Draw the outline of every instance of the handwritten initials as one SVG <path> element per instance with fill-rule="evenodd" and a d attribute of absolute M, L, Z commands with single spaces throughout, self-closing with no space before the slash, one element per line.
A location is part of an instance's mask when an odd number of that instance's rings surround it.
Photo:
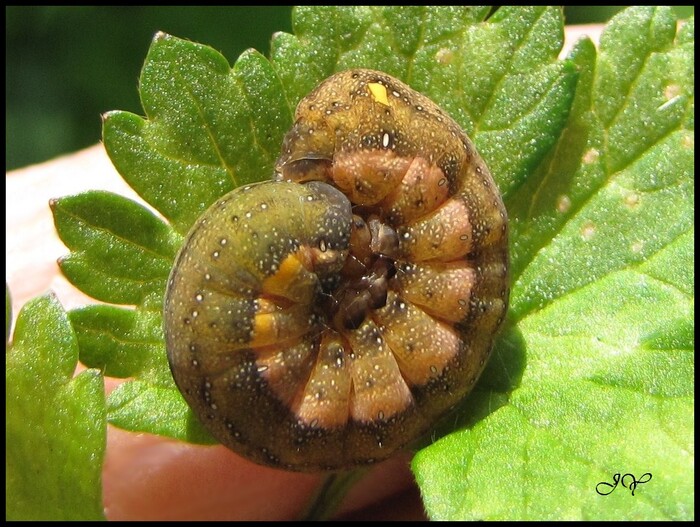
<path fill-rule="evenodd" d="M 629 473 L 622 475 L 616 472 L 613 476 L 613 483 L 601 482 L 596 485 L 596 492 L 603 496 L 611 494 L 617 487 L 620 482 L 624 488 L 628 488 L 633 496 L 638 485 L 648 482 L 652 479 L 652 473 L 644 473 L 639 479 L 636 479 L 634 475 Z"/>

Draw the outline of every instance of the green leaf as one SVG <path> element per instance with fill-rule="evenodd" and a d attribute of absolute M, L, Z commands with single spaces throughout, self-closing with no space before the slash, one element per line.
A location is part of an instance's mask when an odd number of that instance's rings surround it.
<path fill-rule="evenodd" d="M 80 361 L 89 367 L 100 369 L 106 376 L 118 378 L 132 377 L 140 380 L 121 384 L 110 393 L 107 405 L 108 420 L 110 424 L 133 431 L 153 433 L 194 443 L 210 444 L 215 442 L 198 422 L 184 401 L 174 382 L 168 366 L 163 336 L 161 313 L 142 309 L 133 310 L 103 305 L 94 305 L 69 312 L 70 321 L 76 332 L 80 351 Z"/>
<path fill-rule="evenodd" d="M 100 369 L 106 376 L 118 378 L 137 377 L 160 386 L 175 387 L 168 368 L 163 337 L 161 312 L 141 309 L 126 309 L 104 305 L 93 305 L 69 312 L 70 321 L 76 333 L 80 350 L 80 361 L 89 367 Z"/>
<path fill-rule="evenodd" d="M 78 356 L 77 343 L 65 313 L 55 297 L 49 295 L 32 300 L 21 311 L 18 317 L 13 342 L 6 354 L 6 518 L 12 520 L 104 520 L 101 496 L 101 472 L 106 440 L 106 426 L 103 378 L 98 370 L 86 370 L 74 377 Z"/>
<path fill-rule="evenodd" d="M 95 298 L 108 302 L 129 304 L 162 305 L 163 293 L 172 262 L 182 239 L 149 211 L 131 200 L 108 192 L 92 191 L 78 195 L 52 200 L 51 205 L 58 234 L 65 245 L 74 252 L 59 261 L 63 273 L 74 285 Z"/>
<path fill-rule="evenodd" d="M 199 444 L 212 444 L 216 442 L 202 426 L 199 421 L 184 402 L 180 393 L 173 383 L 167 387 L 158 386 L 147 382 L 135 381 L 122 384 L 111 393 L 108 402 L 109 422 L 116 426 L 138 432 L 147 432 Z"/>
<path fill-rule="evenodd" d="M 435 519 L 692 519 L 694 515 L 694 380 L 694 179 L 694 45 L 692 19 L 676 36 L 676 20 L 668 8 L 630 8 L 611 21 L 602 36 L 599 54 L 589 40 L 580 41 L 570 56 L 580 71 L 576 99 L 565 130 L 550 155 L 506 201 L 511 221 L 513 288 L 509 323 L 476 393 L 459 410 L 484 415 L 481 419 L 459 416 L 465 427 L 416 454 L 413 466 L 429 515 Z M 634 495 L 620 484 L 609 496 L 598 495 L 596 484 L 612 481 L 615 473 L 652 474 L 652 479 L 637 486 Z"/>

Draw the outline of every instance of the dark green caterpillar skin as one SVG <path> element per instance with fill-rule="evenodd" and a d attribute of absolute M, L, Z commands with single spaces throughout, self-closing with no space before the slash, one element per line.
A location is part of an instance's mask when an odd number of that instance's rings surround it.
<path fill-rule="evenodd" d="M 508 306 L 507 218 L 501 198 L 484 162 L 460 127 L 431 101 L 391 76 L 371 70 L 350 70 L 330 77 L 298 104 L 295 125 L 286 136 L 274 181 L 236 189 L 208 208 L 189 233 L 170 276 L 165 303 L 165 329 L 168 358 L 177 385 L 203 424 L 223 444 L 257 463 L 298 471 L 339 470 L 381 461 L 419 437 L 468 393 L 483 369 Z"/>

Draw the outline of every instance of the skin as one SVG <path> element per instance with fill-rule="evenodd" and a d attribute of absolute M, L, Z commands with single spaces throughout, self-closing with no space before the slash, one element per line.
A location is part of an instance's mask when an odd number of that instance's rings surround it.
<path fill-rule="evenodd" d="M 222 446 L 206 447 L 189 445 L 144 434 L 136 435 L 109 427 L 108 452 L 104 469 L 104 490 L 105 510 L 109 520 L 277 520 L 298 518 L 313 495 L 321 479 L 318 475 L 284 472 L 256 465 L 244 459 Z M 408 469 L 409 456 L 402 455 L 376 467 L 351 493 L 338 514 L 349 518 L 364 514 L 376 515 L 389 513 L 389 517 L 421 518 L 422 512 L 415 489 L 411 493 L 412 479 Z M 382 509 L 362 510 L 383 502 Z M 137 487 L 144 492 L 133 492 Z M 398 497 L 398 503 L 390 501 Z"/>
<path fill-rule="evenodd" d="M 317 475 L 281 472 L 252 464 L 221 446 L 205 447 L 184 444 L 146 434 L 129 433 L 109 426 L 108 431 L 107 450 L 103 473 L 104 501 L 107 518 L 111 520 L 220 519 L 294 519 L 305 506 L 318 483 Z M 92 189 L 105 189 L 141 201 L 118 175 L 99 144 L 88 149 L 41 164 L 7 173 L 6 178 L 6 279 L 11 291 L 14 318 L 22 305 L 35 296 L 53 290 L 67 310 L 95 301 L 73 288 L 59 273 L 55 260 L 68 252 L 56 235 L 48 205 L 48 199 Z M 344 518 L 372 520 L 391 519 L 396 520 L 425 519 L 417 489 L 408 470 L 409 455 L 402 455 L 374 468 L 351 492 L 339 514 Z M 567 43 L 563 55 L 578 38 L 585 34 L 597 39 L 602 26 L 575 26 L 566 28 Z M 107 379 L 106 389 L 113 389 L 117 381 Z"/>

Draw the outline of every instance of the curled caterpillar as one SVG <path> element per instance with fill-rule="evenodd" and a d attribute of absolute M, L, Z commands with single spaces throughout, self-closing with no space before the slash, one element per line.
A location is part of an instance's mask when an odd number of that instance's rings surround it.
<path fill-rule="evenodd" d="M 460 127 L 432 101 L 389 75 L 372 70 L 349 70 L 329 77 L 299 103 L 294 124 L 284 140 L 273 181 L 237 188 L 212 205 L 193 225 L 171 273 L 165 299 L 165 333 L 169 361 L 177 386 L 206 428 L 224 445 L 258 463 L 298 471 L 338 470 L 382 461 L 420 436 L 470 391 L 483 369 L 508 306 L 507 216 L 499 192 L 484 162 Z"/>

